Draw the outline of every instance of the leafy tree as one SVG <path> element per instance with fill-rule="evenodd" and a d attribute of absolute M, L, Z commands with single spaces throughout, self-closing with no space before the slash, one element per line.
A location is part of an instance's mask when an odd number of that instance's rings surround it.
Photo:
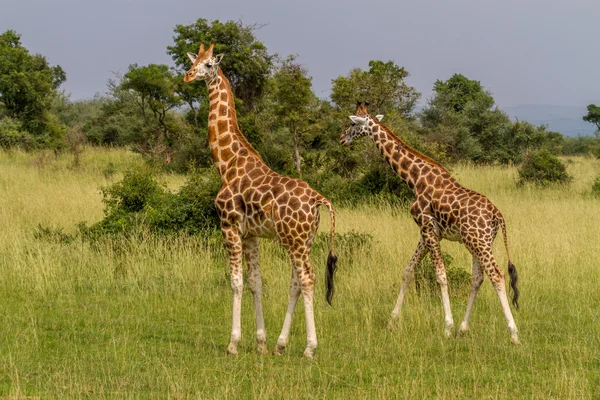
<path fill-rule="evenodd" d="M 66 80 L 66 74 L 59 65 L 53 66 L 49 65 L 45 57 L 39 54 L 31 54 L 21 43 L 19 34 L 11 30 L 6 30 L 0 37 L 0 113 L 12 118 L 18 119 L 23 125 L 24 129 L 34 135 L 41 144 L 50 144 L 58 140 L 65 130 L 53 115 L 48 113 L 52 100 L 61 84 Z"/>
<path fill-rule="evenodd" d="M 486 91 L 479 81 L 471 80 L 460 74 L 456 74 L 446 81 L 436 81 L 434 85 L 434 95 L 419 115 L 422 135 L 429 141 L 441 144 L 446 155 L 453 160 L 465 159 L 480 163 L 507 162 L 520 162 L 525 151 L 544 148 L 554 153 L 559 153 L 563 143 L 562 134 L 548 131 L 545 126 L 535 126 L 527 122 L 512 122 L 506 113 L 496 107 L 493 97 Z"/>
<path fill-rule="evenodd" d="M 310 105 L 316 100 L 311 88 L 311 78 L 307 76 L 308 72 L 306 68 L 302 67 L 296 60 L 296 56 L 290 56 L 283 60 L 273 76 L 273 95 L 275 107 L 275 114 L 281 125 L 285 126 L 289 131 L 293 140 L 293 158 L 296 171 L 300 176 L 302 173 L 301 168 L 300 145 L 301 137 L 304 132 L 310 128 L 309 117 L 310 111 Z"/>
<path fill-rule="evenodd" d="M 397 65 L 392 61 L 385 62 L 373 59 L 369 64 L 369 70 L 364 71 L 359 68 L 353 68 L 347 76 L 341 76 L 333 80 L 331 99 L 341 109 L 351 110 L 356 101 L 369 101 L 371 111 L 382 114 L 386 114 L 395 110 L 407 117 L 411 114 L 420 95 L 415 88 L 407 85 L 405 80 L 409 75 L 407 70 Z"/>
<path fill-rule="evenodd" d="M 174 38 L 175 44 L 167 47 L 167 52 L 173 59 L 178 69 L 185 70 L 189 69 L 190 63 L 187 53 L 197 53 L 200 43 L 215 43 L 214 54 L 227 53 L 220 65 L 230 82 L 234 95 L 242 102 L 244 110 L 252 110 L 263 94 L 272 65 L 272 56 L 268 54 L 265 45 L 256 38 L 255 31 L 260 27 L 256 25 L 244 25 L 240 22 L 228 21 L 224 23 L 216 20 L 209 23 L 206 19 L 200 18 L 195 23 L 188 25 L 177 25 L 174 30 L 176 34 Z M 206 97 L 206 85 L 187 85 L 185 99 L 192 108 Z"/>
<path fill-rule="evenodd" d="M 134 92 L 123 89 L 120 84 L 122 77 L 118 77 L 108 81 L 108 85 L 109 96 L 105 97 L 101 97 L 97 98 L 99 111 L 84 123 L 82 128 L 89 142 L 98 145 L 126 145 L 144 142 L 144 132 L 147 126 L 144 122 L 135 99 L 136 95 Z M 68 110 L 63 118 L 69 120 Z"/>
<path fill-rule="evenodd" d="M 434 92 L 442 97 L 439 97 L 444 100 L 443 105 L 451 108 L 457 112 L 463 111 L 468 102 L 476 101 L 483 98 L 488 108 L 492 107 L 494 101 L 490 94 L 485 92 L 479 81 L 469 79 L 461 74 L 455 74 L 446 81 L 437 80 L 434 84 Z"/>
<path fill-rule="evenodd" d="M 171 158 L 179 130 L 177 126 L 170 121 L 168 112 L 182 104 L 181 98 L 175 92 L 175 76 L 166 65 L 151 64 L 147 66 L 140 66 L 132 64 L 120 83 L 120 88 L 133 94 L 133 98 L 147 127 L 145 143 L 138 143 L 138 150 L 144 154 L 149 154 L 156 160 L 162 156 L 167 164 L 171 163 Z"/>
<path fill-rule="evenodd" d="M 598 106 L 594 104 L 591 104 L 587 106 L 588 113 L 582 117 L 584 121 L 592 123 L 596 125 L 597 129 L 597 133 L 599 133 L 600 135 L 600 106 Z"/>

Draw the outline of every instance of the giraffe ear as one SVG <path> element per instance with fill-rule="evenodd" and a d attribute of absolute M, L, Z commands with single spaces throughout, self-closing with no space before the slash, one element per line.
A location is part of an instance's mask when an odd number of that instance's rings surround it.
<path fill-rule="evenodd" d="M 193 53 L 189 52 L 188 51 L 187 55 L 193 63 L 195 62 L 197 55 Z"/>
<path fill-rule="evenodd" d="M 349 118 L 351 119 L 353 123 L 360 125 L 364 125 L 366 121 L 366 118 L 357 116 L 350 116 Z"/>
<path fill-rule="evenodd" d="M 215 56 L 215 59 L 214 64 L 217 65 L 220 63 L 224 55 L 225 54 L 219 54 Z"/>
<path fill-rule="evenodd" d="M 383 119 L 384 115 L 376 115 L 376 119 L 379 121 L 381 121 Z"/>

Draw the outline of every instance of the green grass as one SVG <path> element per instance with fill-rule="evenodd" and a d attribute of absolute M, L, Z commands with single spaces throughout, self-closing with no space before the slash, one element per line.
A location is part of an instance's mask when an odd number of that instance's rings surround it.
<path fill-rule="evenodd" d="M 142 163 L 136 155 L 120 150 L 87 149 L 80 169 L 71 169 L 69 156 L 44 158 L 20 152 L 0 153 L 0 393 L 0 397 L 81 398 L 350 398 L 541 398 L 598 398 L 600 391 L 600 242 L 599 238 L 600 201 L 589 194 L 600 163 L 591 159 L 572 159 L 567 165 L 575 180 L 570 186 L 542 190 L 534 187 L 516 188 L 516 168 L 457 166 L 452 171 L 463 184 L 487 195 L 502 211 L 508 223 L 509 247 L 520 276 L 521 310 L 515 313 L 522 346 L 511 345 L 499 303 L 487 277 L 476 303 L 468 335 L 444 339 L 443 314 L 439 296 L 418 296 L 411 289 L 398 328 L 390 331 L 386 326 L 401 283 L 401 273 L 418 242 L 418 229 L 406 212 L 382 207 L 337 210 L 337 229 L 341 233 L 353 230 L 374 236 L 371 249 L 356 250 L 350 258 L 348 249 L 341 248 L 334 308 L 324 302 L 325 249 L 313 251 L 312 259 L 318 276 L 315 309 L 319 345 L 315 361 L 300 358 L 305 345 L 304 315 L 301 301 L 296 311 L 289 347 L 284 357 L 259 356 L 254 353 L 254 314 L 250 292 L 244 291 L 242 318 L 243 334 L 238 357 L 226 356 L 231 321 L 231 295 L 225 251 L 205 248 L 199 240 L 184 237 L 160 240 L 150 237 L 118 246 L 92 247 L 77 240 L 68 245 L 35 239 L 33 233 L 39 224 L 74 233 L 80 220 L 92 223 L 102 218 L 100 186 L 116 181 L 121 174 L 107 177 L 103 172 L 110 161 L 118 171 Z M 264 283 L 264 308 L 269 348 L 273 349 L 286 312 L 290 265 L 275 243 L 262 241 L 261 266 Z M 470 270 L 469 253 L 457 243 L 443 242 L 441 247 L 455 259 L 453 265 Z M 451 306 L 457 327 L 466 308 L 466 297 L 453 297 Z M 502 243 L 498 239 L 495 252 L 501 266 L 507 265 Z M 164 176 L 170 187 L 182 184 L 184 176 Z M 322 232 L 329 229 L 328 213 L 323 213 Z"/>

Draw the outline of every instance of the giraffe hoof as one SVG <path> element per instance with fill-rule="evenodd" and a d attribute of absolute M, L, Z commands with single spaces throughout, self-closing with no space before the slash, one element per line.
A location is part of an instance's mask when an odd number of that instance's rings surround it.
<path fill-rule="evenodd" d="M 279 345 L 276 345 L 275 349 L 273 350 L 272 354 L 278 356 L 282 356 L 283 354 L 284 347 L 280 347 Z"/>
<path fill-rule="evenodd" d="M 263 343 L 259 343 L 257 349 L 257 353 L 261 355 L 265 355 L 269 353 L 267 348 L 265 344 Z"/>
<path fill-rule="evenodd" d="M 454 326 L 449 326 L 445 328 L 444 334 L 446 338 L 448 338 L 452 337 L 453 327 Z"/>
<path fill-rule="evenodd" d="M 230 344 L 229 345 L 227 351 L 228 354 L 232 355 L 236 355 L 238 354 L 237 347 L 236 345 Z"/>
<path fill-rule="evenodd" d="M 307 348 L 304 352 L 302 356 L 308 359 L 314 359 L 314 350 L 312 349 Z"/>
<path fill-rule="evenodd" d="M 520 345 L 521 344 L 518 338 L 516 337 L 511 337 L 511 342 L 516 345 Z"/>
<path fill-rule="evenodd" d="M 468 325 L 464 323 L 462 323 L 459 329 L 459 333 L 460 335 L 464 335 L 464 334 L 468 333 L 469 329 Z"/>
<path fill-rule="evenodd" d="M 393 318 L 389 320 L 387 326 L 388 330 L 392 330 L 393 331 L 397 329 L 398 327 L 398 320 L 397 318 Z"/>

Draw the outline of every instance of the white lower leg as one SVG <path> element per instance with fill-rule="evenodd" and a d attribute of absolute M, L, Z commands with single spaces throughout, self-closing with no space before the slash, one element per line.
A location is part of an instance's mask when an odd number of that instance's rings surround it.
<path fill-rule="evenodd" d="M 440 286 L 443 306 L 445 318 L 445 335 L 450 338 L 454 325 L 453 317 L 452 316 L 449 296 L 448 289 L 447 278 L 444 270 L 438 272 L 437 279 Z"/>
<path fill-rule="evenodd" d="M 317 346 L 317 340 L 315 324 L 314 320 L 313 299 L 313 285 L 303 288 L 302 291 L 304 301 L 305 309 L 306 328 L 307 338 L 307 344 L 306 348 L 304 352 L 304 356 L 311 359 L 314 355 L 314 351 Z"/>
<path fill-rule="evenodd" d="M 409 284 L 412 280 L 413 274 L 413 270 L 410 265 L 406 269 L 403 275 L 403 279 L 399 295 L 395 307 L 392 312 L 391 316 L 392 322 L 398 319 L 400 315 L 402 306 L 407 288 Z"/>
<path fill-rule="evenodd" d="M 256 278 L 256 275 L 252 281 L 249 277 L 249 283 L 250 289 L 253 294 L 254 305 L 255 309 L 256 319 L 256 339 L 258 347 L 257 348 L 259 353 L 265 354 L 267 352 L 266 345 L 266 332 L 264 322 L 264 318 L 263 314 L 261 296 L 262 298 L 262 284 L 261 279 L 259 274 Z"/>
<path fill-rule="evenodd" d="M 470 317 L 476 297 L 483 281 L 483 273 L 478 262 L 475 259 L 473 262 L 472 281 L 472 285 L 469 299 L 465 315 L 460 327 L 460 332 L 463 333 L 468 332 L 469 326 L 468 327 Z"/>
<path fill-rule="evenodd" d="M 392 312 L 391 317 L 392 322 L 398 319 L 401 313 L 401 310 L 406 292 L 408 287 L 414 279 L 414 270 L 416 267 L 422 260 L 426 252 L 423 242 L 419 242 L 418 246 L 409 263 L 405 268 L 403 274 L 402 279 L 402 283 L 397 301 L 395 307 Z"/>
<path fill-rule="evenodd" d="M 231 354 L 237 354 L 237 345 L 241 338 L 241 304 L 242 298 L 243 280 L 241 274 L 237 275 L 234 275 L 230 278 L 232 279 L 231 284 L 233 292 L 233 301 L 232 324 L 232 329 L 230 342 L 228 348 L 228 352 Z"/>
<path fill-rule="evenodd" d="M 468 326 L 469 322 L 470 315 L 472 311 L 473 305 L 476 297 L 478 293 L 479 287 L 475 288 L 473 285 L 470 295 L 467 307 L 464 318 L 460 326 L 460 332 L 463 333 L 467 332 L 469 328 Z"/>
<path fill-rule="evenodd" d="M 503 283 L 497 285 L 496 289 L 503 311 L 511 337 L 511 341 L 516 344 L 520 344 L 518 337 L 518 330 L 511 311 L 507 297 L 505 287 Z"/>
<path fill-rule="evenodd" d="M 298 299 L 300 294 L 300 288 L 297 279 L 294 277 L 291 282 L 290 289 L 288 307 L 286 313 L 282 330 L 278 339 L 276 347 L 274 351 L 275 354 L 280 354 L 288 344 L 293 315 L 296 305 Z"/>

